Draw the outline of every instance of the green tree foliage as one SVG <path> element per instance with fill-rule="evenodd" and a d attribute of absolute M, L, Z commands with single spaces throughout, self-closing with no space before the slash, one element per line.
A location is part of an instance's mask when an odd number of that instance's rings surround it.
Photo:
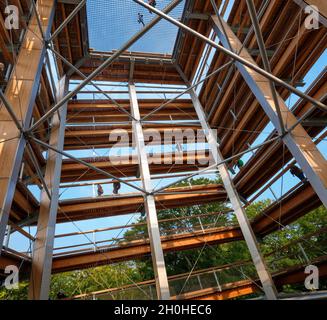
<path fill-rule="evenodd" d="M 118 263 L 120 264 L 103 266 L 82 270 L 53 275 L 51 283 L 51 288 L 50 299 L 56 299 L 58 292 L 62 291 L 69 297 L 76 295 L 85 294 L 85 293 L 95 291 L 118 287 L 131 283 L 132 281 L 136 282 L 143 281 L 138 271 L 134 268 L 132 263 Z"/>
<path fill-rule="evenodd" d="M 59 292 L 64 293 L 67 297 L 71 297 L 75 295 L 79 295 L 95 291 L 118 287 L 129 284 L 133 282 L 139 282 L 143 280 L 141 275 L 131 262 L 126 262 L 113 265 L 101 266 L 88 269 L 56 274 L 52 276 L 50 292 L 50 299 L 56 299 Z M 0 291 L 0 299 L 3 300 L 22 300 L 27 299 L 28 289 L 28 282 L 24 281 L 25 282 L 20 282 L 18 290 L 8 290 L 4 288 Z"/>
<path fill-rule="evenodd" d="M 19 287 L 18 289 L 14 289 L 8 290 L 4 288 L 0 289 L 0 300 L 24 300 L 27 298 L 28 288 L 28 283 L 26 282 L 21 282 L 19 283 Z"/>

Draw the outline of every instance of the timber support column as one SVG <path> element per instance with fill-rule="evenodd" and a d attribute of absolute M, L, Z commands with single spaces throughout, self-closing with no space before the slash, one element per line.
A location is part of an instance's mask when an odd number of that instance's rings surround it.
<path fill-rule="evenodd" d="M 51 192 L 51 200 L 44 187 L 41 194 L 40 207 L 37 228 L 36 239 L 34 243 L 32 259 L 32 266 L 29 290 L 29 299 L 38 300 L 48 300 L 50 285 L 52 266 L 52 260 L 56 221 L 58 209 L 59 191 L 62 162 L 62 154 L 49 149 L 44 179 L 47 189 Z M 55 148 L 61 151 L 63 150 L 67 108 L 67 102 L 60 109 L 53 117 L 51 122 L 50 145 Z M 65 75 L 59 82 L 57 89 L 57 100 L 61 99 L 68 93 L 68 79 Z"/>
<path fill-rule="evenodd" d="M 327 209 L 327 162 L 314 143 L 309 135 L 300 123 L 290 132 L 288 132 L 281 138 L 295 159 L 302 169 L 314 190 Z M 274 102 L 273 93 L 271 90 L 269 80 L 257 72 L 251 69 L 238 61 L 234 61 L 236 66 L 246 82 L 279 134 L 283 134 L 280 130 L 279 121 L 277 111 L 277 107 Z M 257 66 L 254 60 L 246 49 L 235 35 L 227 23 L 222 18 L 220 19 L 216 16 L 212 16 L 213 26 L 215 32 L 225 48 L 235 52 L 240 52 L 240 56 L 248 62 Z M 291 111 L 287 107 L 284 101 L 279 94 L 277 97 L 283 122 L 287 128 L 291 128 L 296 124 L 297 119 Z"/>
<path fill-rule="evenodd" d="M 4 95 L 13 115 L 17 118 L 23 130 L 28 129 L 31 121 L 32 113 L 38 88 L 46 50 L 43 41 L 35 13 L 33 13 L 19 51 L 16 64 L 14 66 Z M 0 247 L 2 246 L 17 181 L 26 142 L 20 130 L 4 107 L 4 103 L 1 103 L 0 112 L 0 140 L 1 144 L 0 149 Z M 37 7 L 40 18 L 41 24 L 45 37 L 49 37 L 52 25 L 54 14 L 55 4 L 55 0 L 37 0 Z"/>
<path fill-rule="evenodd" d="M 246 243 L 252 258 L 255 267 L 263 287 L 263 289 L 268 300 L 277 300 L 277 291 L 270 273 L 259 248 L 256 238 L 241 202 L 240 198 L 235 188 L 228 171 L 227 165 L 225 163 L 218 165 L 218 169 L 233 209 L 239 224 Z M 223 157 L 219 149 L 219 144 L 217 138 L 207 122 L 203 108 L 199 99 L 194 89 L 190 89 L 189 93 L 206 138 L 215 163 L 220 163 L 224 161 Z M 188 87 L 191 86 L 186 77 L 178 65 L 176 68 Z"/>
<path fill-rule="evenodd" d="M 131 111 L 132 115 L 135 119 L 132 123 L 133 133 L 140 171 L 143 187 L 147 193 L 144 197 L 144 203 L 146 214 L 147 226 L 149 237 L 154 271 L 156 283 L 157 297 L 161 300 L 170 300 L 170 294 L 167 274 L 165 264 L 163 250 L 161 244 L 159 225 L 155 203 L 155 199 L 152 193 L 153 189 L 152 185 L 147 155 L 144 142 L 144 136 L 140 119 L 140 113 L 137 98 L 135 86 L 134 84 L 129 84 L 129 90 Z"/>

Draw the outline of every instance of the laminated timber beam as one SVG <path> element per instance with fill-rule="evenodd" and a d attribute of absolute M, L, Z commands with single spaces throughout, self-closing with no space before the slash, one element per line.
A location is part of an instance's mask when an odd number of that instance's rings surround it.
<path fill-rule="evenodd" d="M 7 63 L 13 63 L 13 56 L 9 49 L 10 41 L 10 37 L 8 31 L 5 27 L 5 23 L 2 14 L 0 14 L 0 50 L 3 57 Z"/>
<path fill-rule="evenodd" d="M 54 40 L 53 39 L 57 37 L 57 36 L 68 24 L 75 16 L 79 11 L 86 3 L 86 0 L 81 0 L 70 14 L 66 17 L 66 14 L 67 13 L 63 12 L 63 16 L 64 20 L 60 26 L 54 31 L 49 40 L 50 42 Z M 67 28 L 66 29 L 67 31 Z"/>
<path fill-rule="evenodd" d="M 10 64 L 14 64 L 14 57 L 17 52 L 17 48 L 19 47 L 21 40 L 21 33 L 22 29 L 27 29 L 26 24 L 26 20 L 29 15 L 29 4 L 26 4 L 26 0 L 12 0 L 7 4 L 16 6 L 18 9 L 19 29 L 14 29 L 8 30 L 5 25 L 5 18 L 4 20 L 5 9 L 7 2 L 1 3 L 0 8 L 1 12 L 0 17 L 0 51 L 2 55 L 0 59 L 1 59 L 2 64 L 3 62 L 6 67 Z M 1 79 L 2 81 L 5 79 Z"/>
<path fill-rule="evenodd" d="M 70 102 L 68 106 L 67 123 L 99 123 L 122 122 L 130 120 L 126 113 L 124 113 L 118 109 L 116 105 L 106 100 L 79 100 L 75 102 Z M 196 117 L 191 101 L 188 99 L 181 99 L 170 104 L 162 110 L 149 117 L 148 121 L 159 120 L 194 120 Z M 150 112 L 164 101 L 160 99 L 139 99 L 140 113 L 142 117 Z M 127 100 L 122 100 L 120 99 L 116 101 L 120 106 L 120 107 L 129 112 L 130 110 L 130 102 Z"/>
<path fill-rule="evenodd" d="M 71 221 L 89 219 L 100 217 L 112 216 L 137 212 L 142 212 L 144 203 L 143 195 L 140 192 L 139 194 L 131 193 L 131 194 L 107 196 L 103 196 L 99 198 L 85 198 L 70 200 L 64 200 L 59 202 L 59 210 L 57 218 L 58 223 L 67 221 L 67 216 Z M 160 210 L 168 208 L 173 208 L 213 202 L 218 201 L 224 202 L 226 199 L 226 193 L 222 185 L 209 184 L 209 185 L 186 187 L 180 187 L 167 189 L 165 193 L 161 193 L 155 196 L 157 210 Z"/>
<path fill-rule="evenodd" d="M 125 51 L 124 53 L 120 55 L 112 65 L 110 69 L 103 72 L 97 78 L 97 80 L 116 81 L 120 81 L 120 82 L 133 80 L 134 82 L 176 84 L 181 84 L 182 81 L 174 68 L 171 55 Z M 90 50 L 89 58 L 84 61 L 80 69 L 84 74 L 88 74 L 104 60 L 113 55 L 116 51 L 102 52 Z M 75 73 L 72 77 L 79 78 L 79 74 Z"/>
<path fill-rule="evenodd" d="M 258 292 L 258 287 L 253 281 L 246 280 L 227 284 L 222 286 L 221 292 L 218 287 L 212 288 L 208 288 L 200 290 L 187 293 L 180 296 L 177 298 L 192 300 L 223 300 L 235 298 L 241 296 Z M 288 268 L 283 271 L 273 274 L 273 278 L 278 287 L 282 287 L 284 285 L 291 284 L 304 283 L 305 278 L 307 275 L 304 271 L 304 265 L 298 265 L 293 267 Z M 319 268 L 319 275 L 320 279 L 326 278 L 327 274 L 327 257 L 323 256 L 318 258 L 311 262 L 313 264 Z"/>
<path fill-rule="evenodd" d="M 283 286 L 281 285 L 300 283 L 304 283 L 304 281 L 307 275 L 304 271 L 304 267 L 301 265 L 297 266 L 295 266 L 287 269 L 287 270 L 280 272 L 274 275 L 274 277 L 276 281 L 276 285 L 279 287 Z M 322 279 L 326 278 L 327 274 L 327 256 L 325 255 L 324 255 L 310 262 L 312 264 L 316 266 L 319 270 L 319 278 Z"/>
<path fill-rule="evenodd" d="M 132 138 L 132 130 L 131 125 L 121 124 L 98 124 L 96 125 L 66 126 L 65 139 L 65 150 L 73 150 L 95 148 L 110 148 L 117 142 L 109 140 L 109 136 L 112 136 L 120 131 L 129 136 L 128 145 L 131 146 Z M 172 143 L 187 143 L 187 135 L 183 135 L 183 137 L 179 138 L 183 132 L 195 132 L 200 127 L 191 123 L 182 125 L 169 123 L 163 124 L 157 123 L 147 124 L 143 122 L 143 130 L 146 142 L 150 142 L 153 137 L 157 137 L 160 133 L 160 139 L 152 141 L 151 143 L 163 144 L 166 138 L 172 137 Z M 197 140 L 197 136 L 196 138 L 195 143 Z"/>
<path fill-rule="evenodd" d="M 151 161 L 149 165 L 151 174 L 160 174 L 180 172 L 198 171 L 199 168 L 205 168 L 211 160 L 208 152 L 204 149 L 202 153 L 198 150 L 194 152 L 167 153 L 156 155 L 155 154 L 150 157 Z M 84 161 L 88 162 L 101 169 L 111 173 L 112 175 L 123 178 L 128 177 L 137 176 L 138 166 L 137 155 L 116 157 L 112 156 L 105 157 L 83 158 Z M 72 160 L 64 159 L 61 174 L 61 182 L 65 183 L 70 182 L 84 181 L 88 180 L 107 179 L 105 175 L 99 173 L 95 173 L 91 171 L 86 172 L 84 166 L 75 162 Z"/>
<path fill-rule="evenodd" d="M 173 61 L 171 55 L 169 54 L 153 53 L 145 52 L 141 52 L 125 51 L 119 56 L 118 61 L 136 61 L 149 64 L 147 63 L 161 64 L 166 63 L 172 65 L 173 65 Z M 96 50 L 90 49 L 90 57 L 98 59 L 103 60 L 114 54 L 116 50 L 108 51 L 105 52 Z"/>
<path fill-rule="evenodd" d="M 254 2 L 251 0 L 246 0 L 247 6 L 252 23 L 255 33 L 256 37 L 256 41 L 259 47 L 259 51 L 262 61 L 264 69 L 271 74 L 271 67 L 262 33 Z M 285 134 L 285 127 L 281 113 L 281 110 L 279 104 L 276 87 L 273 81 L 269 79 L 269 86 L 275 109 L 279 123 L 279 130 L 278 130 L 281 134 Z M 219 12 L 217 9 L 216 14 L 218 18 Z"/>
<path fill-rule="evenodd" d="M 104 196 L 100 198 L 87 198 L 71 200 L 65 200 L 60 202 L 60 208 L 68 215 L 71 220 L 77 220 L 90 219 L 105 216 L 112 216 L 134 212 L 142 209 L 143 203 L 143 199 L 141 195 L 127 194 L 123 196 Z M 274 203 L 264 211 L 264 216 L 259 216 L 255 219 L 256 223 L 252 225 L 257 234 L 264 234 L 264 228 L 268 230 L 276 230 L 280 225 L 276 223 L 277 217 L 281 216 L 281 223 L 290 223 L 310 211 L 320 206 L 321 202 L 313 190 L 310 184 L 306 183 L 293 191 L 285 195 L 282 199 L 282 211 L 280 211 L 280 203 Z M 215 201 L 226 201 L 227 195 L 222 186 L 216 185 L 209 185 L 207 186 L 193 186 L 192 189 L 188 188 L 171 188 L 166 191 L 168 193 L 161 193 L 156 196 L 157 204 L 157 209 L 174 208 L 199 204 L 203 204 Z M 66 221 L 65 215 L 61 214 L 59 210 L 57 223 Z M 264 218 L 268 215 L 269 219 Z M 259 223 L 262 219 L 263 224 Z"/>
<path fill-rule="evenodd" d="M 270 233 L 280 229 L 282 226 L 287 225 L 295 221 L 307 213 L 317 208 L 321 205 L 321 202 L 310 184 L 306 182 L 293 191 L 286 194 L 283 197 L 266 208 L 263 213 L 255 217 L 252 222 L 253 228 L 255 233 L 263 237 Z"/>
<path fill-rule="evenodd" d="M 79 74 L 83 79 L 84 79 L 88 78 L 78 69 L 79 63 L 82 63 L 81 59 L 75 66 L 64 57 L 50 46 L 49 45 L 49 49 L 61 60 L 67 65 L 71 68 L 69 69 L 72 70 Z M 98 92 L 100 92 L 110 101 L 121 111 L 127 114 L 129 118 L 131 117 L 129 113 L 124 109 L 113 99 L 97 85 L 92 81 L 90 81 L 90 84 L 94 86 L 94 88 L 98 90 Z M 71 73 L 72 72 L 67 72 L 66 76 L 70 77 Z M 84 59 L 83 57 L 82 61 Z"/>
<path fill-rule="evenodd" d="M 47 193 L 45 188 L 42 189 L 38 219 L 36 237 L 33 248 L 31 273 L 29 291 L 29 299 L 34 300 L 48 300 L 50 285 L 53 250 L 55 231 L 56 219 L 58 208 L 60 177 L 62 159 L 62 155 L 52 150 L 49 150 L 44 178 L 45 187 L 51 190 L 51 198 Z M 54 115 L 52 120 L 50 138 L 49 144 L 62 151 L 64 142 L 65 122 L 67 111 L 67 104 L 61 108 L 59 112 Z M 60 99 L 68 92 L 68 79 L 64 76 L 60 81 L 57 89 L 58 99 Z"/>
<path fill-rule="evenodd" d="M 150 60 L 147 62 L 138 61 L 136 58 L 134 65 L 133 76 L 133 80 L 138 83 L 145 83 L 162 84 L 162 83 L 174 85 L 178 85 L 183 83 L 177 72 L 174 70 L 174 66 L 170 62 L 161 64 L 159 59 L 158 63 Z M 123 58 L 116 61 L 107 69 L 100 74 L 96 76 L 95 80 L 99 81 L 122 82 L 128 82 L 130 77 L 130 58 L 126 59 Z M 101 63 L 101 59 L 94 57 L 85 59 L 85 60 L 79 69 L 83 74 L 88 75 L 92 73 L 95 69 Z M 80 74 L 74 73 L 71 75 L 72 79 L 81 80 Z"/>
<path fill-rule="evenodd" d="M 312 140 L 303 127 L 300 124 L 290 132 L 283 136 L 283 140 L 286 145 L 300 166 L 324 205 L 327 207 L 327 162 L 315 145 Z M 234 62 L 238 69 L 275 127 L 279 130 L 279 122 L 276 107 L 273 101 L 272 93 L 267 79 L 239 61 Z M 242 44 L 229 27 L 224 21 L 216 16 L 212 16 L 213 27 L 224 47 L 237 52 L 241 51 L 240 56 L 251 64 L 256 64 L 246 49 L 242 49 Z M 283 121 L 288 128 L 296 123 L 296 119 L 292 112 L 287 107 L 283 99 L 278 95 L 279 104 Z"/>
<path fill-rule="evenodd" d="M 327 110 L 327 106 L 320 102 L 307 95 L 301 91 L 270 73 L 259 67 L 254 63 L 252 63 L 242 57 L 233 51 L 229 50 L 217 43 L 189 27 L 177 20 L 168 15 L 164 12 L 157 9 L 146 3 L 141 0 L 131 0 L 168 21 L 187 32 L 194 35 L 216 49 L 218 49 L 226 55 L 231 59 L 240 63 L 255 72 L 258 73 L 266 79 L 271 80 L 277 85 L 281 86 L 286 89 L 300 97 L 309 101 L 316 107 L 320 108 L 323 110 Z"/>
<path fill-rule="evenodd" d="M 94 252 L 75 254 L 70 256 L 54 257 L 53 262 L 53 272 L 55 273 L 78 269 L 82 268 L 93 267 L 104 264 L 119 262 L 120 261 L 134 259 L 151 254 L 150 244 L 149 244 L 148 240 L 136 240 L 119 244 L 116 248 Z M 241 231 L 237 228 L 214 228 L 205 232 L 201 231 L 196 231 L 192 233 L 161 237 L 162 248 L 164 252 L 168 252 L 191 249 L 201 246 L 205 243 L 208 245 L 212 245 L 230 241 L 228 240 L 242 239 Z"/>
<path fill-rule="evenodd" d="M 4 272 L 5 268 L 9 265 L 11 265 L 15 266 L 20 269 L 20 275 L 21 277 L 26 275 L 27 274 L 30 267 L 30 257 L 27 256 L 23 254 L 21 254 L 13 250 L 11 250 L 7 248 L 6 250 L 2 249 L 1 251 L 0 249 L 0 279 L 2 274 L 4 274 Z"/>
<path fill-rule="evenodd" d="M 236 61 L 240 65 L 248 68 L 253 73 L 257 73 L 264 78 L 265 81 L 272 80 L 276 84 L 293 93 L 304 99 L 313 103 L 315 107 L 317 107 L 323 110 L 327 109 L 326 105 L 316 100 L 304 93 L 290 85 L 286 83 L 277 77 L 270 73 L 262 69 L 255 64 L 230 50 L 214 42 L 203 35 L 192 29 L 182 23 L 160 11 L 139 0 L 132 0 L 135 2 L 164 18 L 180 28 L 196 36 L 215 48 L 218 49 L 225 54 Z M 325 186 L 321 182 L 320 178 L 315 179 L 316 173 L 309 164 L 305 169 L 307 175 L 311 173 L 310 177 L 318 186 L 315 191 L 320 192 L 320 196 L 324 198 L 325 194 Z M 318 168 L 317 171 L 321 170 L 322 176 L 326 170 L 322 170 L 322 168 Z M 290 140 L 290 135 L 288 134 L 284 140 Z M 303 163 L 307 160 L 300 157 Z M 323 158 L 320 154 L 320 160 L 323 160 Z M 275 116 L 276 119 L 276 113 Z"/>
<path fill-rule="evenodd" d="M 142 82 L 146 83 L 171 84 L 182 84 L 182 81 L 175 69 L 174 70 L 173 61 L 170 55 L 162 54 L 144 53 L 125 51 L 117 59 L 108 70 L 103 71 L 97 78 L 97 80 L 127 82 L 131 80 L 138 83 Z M 85 59 L 79 69 L 85 74 L 88 75 L 104 60 L 115 54 L 115 51 L 107 52 L 100 52 L 91 50 L 89 57 Z M 73 78 L 77 79 L 81 78 L 79 73 L 74 73 Z"/>
<path fill-rule="evenodd" d="M 170 300 L 170 294 L 166 268 L 164 259 L 163 250 L 161 242 L 159 226 L 156 207 L 155 198 L 153 194 L 153 189 L 150 172 L 147 152 L 145 147 L 143 130 L 142 128 L 140 112 L 135 86 L 133 83 L 129 83 L 129 92 L 131 108 L 131 112 L 135 120 L 132 123 L 135 146 L 138 161 L 138 165 L 143 186 L 146 193 L 144 196 L 144 206 L 146 215 L 147 227 L 149 237 L 153 267 L 155 277 L 157 296 L 159 300 Z"/>
<path fill-rule="evenodd" d="M 176 300 L 226 300 L 233 299 L 247 295 L 255 293 L 258 291 L 258 286 L 250 280 L 243 280 L 245 281 L 240 281 L 226 284 L 221 286 L 220 291 L 217 287 L 213 288 L 207 288 L 199 290 L 189 292 L 175 297 Z"/>
<path fill-rule="evenodd" d="M 12 109 L 13 112 L 24 130 L 30 126 L 31 117 L 43 65 L 45 50 L 38 24 L 36 15 L 33 14 L 20 49 L 18 57 L 5 92 L 5 96 Z M 13 198 L 19 170 L 23 155 L 25 143 L 25 139 L 16 125 L 9 116 L 2 103 L 0 113 L 0 134 L 2 140 L 0 154 L 0 222 L 0 245 L 2 245 L 5 231 Z M 51 27 L 53 18 L 55 3 L 53 0 L 39 0 L 37 6 L 40 17 L 43 33 L 48 37 Z M 5 141 L 9 138 L 15 138 L 11 140 Z M 11 162 L 6 160 L 11 158 Z"/>
<path fill-rule="evenodd" d="M 285 195 L 281 200 L 282 206 L 282 210 L 280 210 L 280 203 L 278 202 L 272 204 L 265 210 L 263 214 L 256 217 L 252 223 L 255 233 L 261 236 L 278 229 L 281 225 L 275 222 L 280 220 L 280 223 L 284 225 L 292 222 L 312 210 L 320 206 L 321 202 L 313 190 L 310 184 L 306 183 Z M 128 197 L 104 197 L 95 203 L 96 199 L 84 199 L 81 202 L 69 200 L 63 201 L 59 204 L 63 210 L 73 220 L 85 219 L 97 217 L 98 213 L 101 216 L 109 210 L 111 215 L 118 215 L 133 212 L 142 206 L 142 198 L 138 196 L 132 196 Z M 208 186 L 201 189 L 197 187 L 198 193 L 189 191 L 191 189 L 177 188 L 170 188 L 171 193 L 157 195 L 157 208 L 160 209 L 181 207 L 191 205 L 202 204 L 213 201 L 222 201 L 227 198 L 225 193 L 223 197 L 214 195 L 214 192 L 221 192 L 216 187 Z M 58 213 L 58 222 L 65 222 L 65 218 Z M 185 195 L 180 191 L 184 189 Z M 176 195 L 173 191 L 177 191 Z"/>

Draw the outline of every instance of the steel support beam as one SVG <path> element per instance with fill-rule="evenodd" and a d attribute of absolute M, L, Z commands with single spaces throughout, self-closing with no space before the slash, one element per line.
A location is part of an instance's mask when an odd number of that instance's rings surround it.
<path fill-rule="evenodd" d="M 313 142 L 311 138 L 300 124 L 291 131 L 285 134 L 282 139 L 295 159 L 302 169 L 323 204 L 327 207 L 327 162 Z M 274 103 L 273 95 L 269 85 L 269 81 L 264 77 L 246 66 L 240 62 L 236 61 L 236 66 L 256 98 L 275 127 L 281 133 L 279 129 L 279 121 L 276 108 Z M 223 45 L 230 50 L 238 51 L 242 46 L 241 42 L 234 34 L 228 25 L 221 19 L 219 20 L 217 16 L 212 16 L 213 27 Z M 289 127 L 295 124 L 297 120 L 296 118 L 286 105 L 283 99 L 278 95 L 279 104 L 284 123 Z M 244 47 L 240 54 L 243 58 L 252 64 L 256 64 L 253 59 Z M 232 48 L 229 47 L 229 42 L 232 46 Z"/>
<path fill-rule="evenodd" d="M 56 82 L 57 80 L 58 82 L 58 78 L 57 76 L 55 81 L 55 78 L 52 71 L 50 59 L 48 50 L 47 52 L 46 50 L 46 62 L 48 69 L 50 78 L 51 88 L 53 95 L 54 101 L 57 101 Z"/>
<path fill-rule="evenodd" d="M 6 89 L 5 96 L 8 103 L 19 122 L 23 130 L 29 128 L 38 87 L 39 83 L 45 55 L 45 49 L 35 13 L 34 12 L 31 19 L 19 52 L 18 58 Z M 14 194 L 24 150 L 26 142 L 20 130 L 8 115 L 4 107 L 0 109 L 0 135 L 3 140 L 9 137 L 19 137 L 11 140 L 2 142 L 0 150 L 0 235 L 0 246 L 2 245 Z M 55 0 L 43 0 L 38 2 L 38 12 L 40 17 L 42 29 L 44 34 L 49 35 L 51 28 L 54 14 Z"/>
<path fill-rule="evenodd" d="M 62 155 L 54 151 L 50 150 L 48 154 L 44 180 L 45 185 L 41 193 L 40 208 L 38 220 L 36 238 L 33 249 L 31 275 L 29 289 L 29 299 L 36 300 L 48 300 L 50 285 L 52 266 L 52 260 L 56 221 L 58 208 L 60 177 L 62 162 Z M 65 129 L 67 110 L 67 104 L 66 104 L 53 117 L 51 127 L 50 140 L 49 144 L 60 150 L 63 150 Z M 57 99 L 61 99 L 67 92 L 69 83 L 68 78 L 64 77 L 59 82 L 57 89 Z M 48 192 L 51 193 L 49 198 Z"/>
<path fill-rule="evenodd" d="M 231 177 L 230 177 L 226 163 L 218 164 L 218 169 L 233 209 L 236 216 L 253 261 L 265 293 L 268 300 L 277 300 L 277 291 L 267 266 L 261 253 L 255 235 L 253 231 Z M 213 131 L 206 120 L 206 115 L 199 99 L 194 90 L 190 90 L 190 95 L 195 109 L 208 143 L 215 163 L 220 163 L 224 160 L 219 148 L 218 140 Z M 182 70 L 177 65 L 177 69 L 189 88 L 191 85 Z"/>
<path fill-rule="evenodd" d="M 160 233 L 158 221 L 154 195 L 152 194 L 153 190 L 146 149 L 145 147 L 144 138 L 142 127 L 140 120 L 140 114 L 135 86 L 134 84 L 129 84 L 129 88 L 130 102 L 132 114 L 135 119 L 132 123 L 133 132 L 135 144 L 143 187 L 146 192 L 144 196 L 144 201 L 146 213 L 147 225 L 151 249 L 154 273 L 155 274 L 156 286 L 158 299 L 165 300 L 169 300 L 170 296 L 169 287 L 162 246 L 161 245 Z"/>

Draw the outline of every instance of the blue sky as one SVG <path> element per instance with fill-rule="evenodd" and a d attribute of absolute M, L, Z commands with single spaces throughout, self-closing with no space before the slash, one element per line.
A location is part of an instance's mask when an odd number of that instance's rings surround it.
<path fill-rule="evenodd" d="M 142 27 L 137 22 L 137 12 L 144 14 L 144 23 L 148 22 L 155 16 L 148 13 L 148 11 L 142 8 L 131 1 L 108 0 L 88 0 L 87 2 L 90 45 L 93 49 L 106 51 L 118 48 L 137 32 Z M 148 33 L 133 46 L 130 50 L 137 51 L 171 53 L 173 48 L 177 32 L 176 28 L 166 21 L 161 21 L 155 28 Z M 91 221 L 81 221 L 75 223 L 80 229 L 85 230 L 122 225 L 134 220 L 140 215 L 132 214 L 118 217 L 96 219 Z M 305 91 L 316 77 L 326 65 L 327 59 L 327 50 L 324 53 L 309 72 L 304 79 L 306 85 L 299 90 Z M 297 179 L 286 173 L 283 178 L 274 183 L 272 187 L 275 194 L 279 196 L 297 183 Z M 81 197 L 93 195 L 93 187 L 77 187 L 65 190 L 63 188 L 61 199 Z M 15 248 L 23 251 L 27 249 L 28 244 L 25 238 L 16 233 L 12 236 L 10 244 Z M 70 223 L 66 223 L 57 225 L 56 233 L 71 232 L 77 231 L 76 227 Z M 272 130 L 272 125 L 268 124 L 253 145 L 256 145 L 265 140 Z M 69 242 L 87 242 L 84 236 L 79 236 L 72 239 L 62 239 L 56 242 L 56 246 L 67 244 Z M 97 240 L 106 239 L 117 236 L 120 231 L 102 233 L 97 235 Z M 173 11 L 173 16 L 177 18 L 181 17 L 184 1 L 180 6 Z M 325 157 L 327 157 L 327 142 L 324 141 L 318 145 Z M 298 98 L 294 95 L 291 96 L 286 102 L 291 108 Z M 92 152 L 70 152 L 76 156 L 92 156 Z M 96 149 L 97 155 L 102 156 L 108 154 L 108 149 Z M 269 198 L 273 198 L 271 191 L 267 190 L 259 199 Z M 158 1 L 158 7 L 161 9 L 171 1 L 169 0 Z M 105 194 L 109 194 L 113 191 L 111 185 L 104 186 Z M 128 187 L 122 187 L 121 192 L 132 192 L 132 189 Z M 232 0 L 226 12 L 225 18 L 231 9 Z M 245 161 L 251 156 L 249 154 L 243 157 Z M 36 195 L 39 193 L 36 188 L 32 188 Z M 88 86 L 87 89 L 94 90 L 94 87 Z M 31 233 L 34 234 L 36 228 L 32 228 Z M 165 184 L 173 180 L 165 180 Z M 122 96 L 112 96 L 116 99 Z M 111 90 L 107 86 L 105 90 Z M 154 181 L 155 186 L 158 181 Z"/>
<path fill-rule="evenodd" d="M 103 51 L 117 50 L 137 32 L 144 27 L 137 22 L 139 13 L 143 14 L 144 24 L 149 23 L 156 15 L 150 14 L 148 10 L 130 0 L 109 0 L 87 0 L 87 14 L 89 29 L 90 47 L 96 50 Z M 148 32 L 131 47 L 129 51 L 136 51 L 156 53 L 172 53 L 173 48 L 177 32 L 177 28 L 169 22 L 162 20 L 152 29 Z M 169 14 L 175 18 L 181 18 L 185 1 L 183 1 Z M 157 1 L 157 8 L 161 10 L 167 6 L 172 1 L 168 0 Z"/>

